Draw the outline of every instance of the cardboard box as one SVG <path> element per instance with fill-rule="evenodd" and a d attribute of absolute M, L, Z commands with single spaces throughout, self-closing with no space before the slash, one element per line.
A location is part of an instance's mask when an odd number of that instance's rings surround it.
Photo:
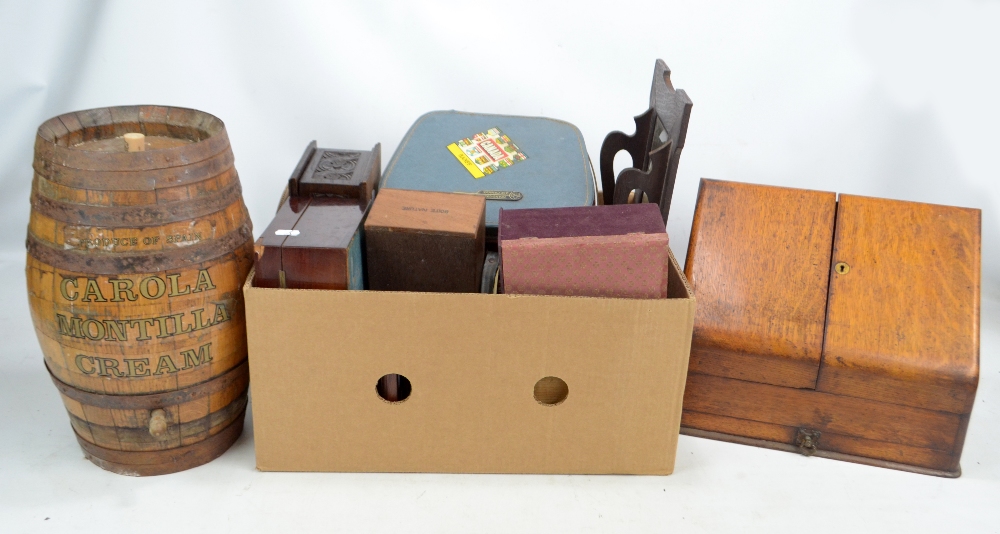
<path fill-rule="evenodd" d="M 691 289 L 671 254 L 667 299 L 623 299 L 552 296 L 308 290 L 260 288 L 244 285 L 257 468 L 265 471 L 421 472 L 616 474 L 671 474 L 674 464 L 695 307 Z M 409 379 L 413 392 L 402 402 L 390 403 L 377 396 L 376 385 L 382 375 L 398 373 Z M 535 399 L 560 395 L 558 382 L 545 377 L 558 377 L 569 387 L 565 400 L 551 406 Z"/>

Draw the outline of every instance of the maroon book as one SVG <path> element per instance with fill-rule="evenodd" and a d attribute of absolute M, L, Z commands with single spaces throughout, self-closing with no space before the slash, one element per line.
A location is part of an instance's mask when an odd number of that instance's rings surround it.
<path fill-rule="evenodd" d="M 628 298 L 665 298 L 667 289 L 668 237 L 656 204 L 625 204 L 621 205 L 536 209 L 500 210 L 499 237 L 503 289 L 505 293 L 565 295 Z"/>

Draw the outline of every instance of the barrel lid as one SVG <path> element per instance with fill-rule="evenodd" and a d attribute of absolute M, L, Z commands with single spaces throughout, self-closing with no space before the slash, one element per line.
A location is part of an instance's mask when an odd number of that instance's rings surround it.
<path fill-rule="evenodd" d="M 98 108 L 68 113 L 49 119 L 38 128 L 35 146 L 36 169 L 45 166 L 42 162 L 71 169 L 91 171 L 144 171 L 165 169 L 197 163 L 211 158 L 229 149 L 229 139 L 223 122 L 211 114 L 187 108 L 145 105 Z M 120 137 L 127 133 L 141 133 L 147 136 L 186 140 L 184 144 L 162 148 L 153 147 L 141 152 L 94 150 L 95 141 Z"/>

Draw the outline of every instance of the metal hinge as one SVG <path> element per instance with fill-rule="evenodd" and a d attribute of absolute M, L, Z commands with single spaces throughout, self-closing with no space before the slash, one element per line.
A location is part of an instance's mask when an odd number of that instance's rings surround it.
<path fill-rule="evenodd" d="M 821 433 L 820 431 L 801 428 L 797 430 L 796 443 L 800 453 L 806 456 L 812 456 L 817 450 Z"/>

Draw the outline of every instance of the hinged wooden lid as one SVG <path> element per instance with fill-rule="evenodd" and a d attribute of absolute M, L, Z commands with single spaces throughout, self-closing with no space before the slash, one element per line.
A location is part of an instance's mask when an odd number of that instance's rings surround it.
<path fill-rule="evenodd" d="M 954 413 L 970 413 L 976 390 L 979 370 L 980 244 L 981 210 L 846 195 L 841 195 L 837 218 L 822 369 L 817 390 Z"/>
<path fill-rule="evenodd" d="M 289 181 L 289 193 L 293 196 L 328 195 L 358 199 L 365 205 L 371 201 L 374 189 L 379 179 L 381 168 L 380 144 L 376 144 L 371 151 L 345 150 L 316 147 L 316 141 L 312 141 L 305 150 Z"/>
<path fill-rule="evenodd" d="M 406 231 L 419 233 L 463 236 L 473 239 L 479 234 L 483 224 L 483 216 L 486 200 L 483 196 L 477 195 L 383 188 L 374 201 L 364 226 L 366 231 L 377 229 L 384 229 L 390 231 Z"/>
<path fill-rule="evenodd" d="M 690 364 L 692 372 L 797 388 L 815 388 L 821 356 L 836 202 L 834 193 L 702 179 L 700 187 L 686 263 L 685 271 L 698 299 Z"/>

